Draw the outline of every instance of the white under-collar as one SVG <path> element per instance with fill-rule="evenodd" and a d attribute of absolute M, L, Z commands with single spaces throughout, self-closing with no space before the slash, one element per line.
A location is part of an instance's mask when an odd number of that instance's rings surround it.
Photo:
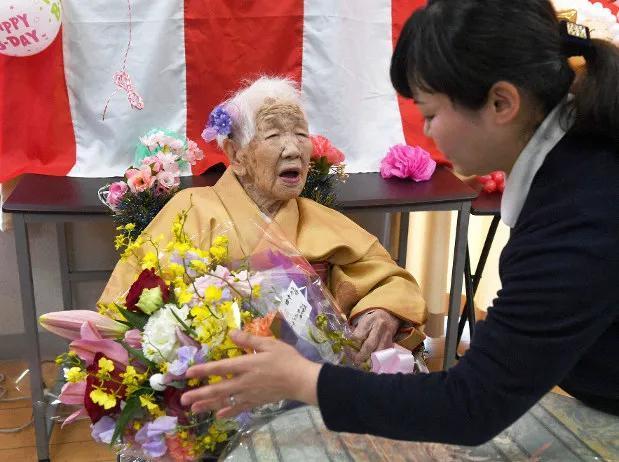
<path fill-rule="evenodd" d="M 533 179 L 549 153 L 560 141 L 573 123 L 570 119 L 562 128 L 561 119 L 563 113 L 562 109 L 570 98 L 568 97 L 553 109 L 538 128 L 517 159 L 507 179 L 501 202 L 501 218 L 504 223 L 511 228 L 515 227 L 529 192 Z"/>

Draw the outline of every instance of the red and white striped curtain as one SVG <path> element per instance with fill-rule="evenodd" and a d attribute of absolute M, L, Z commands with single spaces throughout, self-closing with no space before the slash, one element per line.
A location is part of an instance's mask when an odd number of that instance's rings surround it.
<path fill-rule="evenodd" d="M 312 133 L 322 133 L 347 154 L 348 171 L 377 171 L 379 161 L 390 145 L 403 142 L 419 144 L 437 155 L 431 142 L 422 135 L 422 120 L 412 104 L 399 98 L 391 87 L 388 73 L 390 58 L 397 35 L 410 13 L 425 2 L 421 0 L 269 0 L 131 0 L 132 36 L 126 68 L 146 106 L 140 112 L 130 107 L 123 92 L 114 93 L 113 73 L 120 70 L 129 35 L 128 0 L 63 0 L 62 32 L 48 49 L 31 57 L 0 57 L 0 183 L 23 173 L 98 177 L 120 175 L 131 162 L 138 137 L 153 127 L 173 129 L 199 142 L 207 158 L 193 169 L 194 175 L 225 159 L 215 146 L 205 144 L 199 137 L 210 110 L 238 87 L 241 81 L 262 74 L 289 76 L 301 83 Z M 109 95 L 113 95 L 104 120 L 101 115 Z"/>

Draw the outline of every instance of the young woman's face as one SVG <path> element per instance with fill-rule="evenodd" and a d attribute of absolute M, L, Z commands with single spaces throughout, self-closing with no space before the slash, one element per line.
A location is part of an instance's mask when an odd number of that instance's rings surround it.
<path fill-rule="evenodd" d="M 427 93 L 419 90 L 415 94 L 415 102 L 424 117 L 424 133 L 434 140 L 439 150 L 453 163 L 455 170 L 464 175 L 483 175 L 498 169 L 499 163 L 497 158 L 500 148 L 492 126 L 485 114 L 484 107 L 478 111 L 473 111 L 457 107 L 453 103 L 446 95 L 438 93 Z"/>

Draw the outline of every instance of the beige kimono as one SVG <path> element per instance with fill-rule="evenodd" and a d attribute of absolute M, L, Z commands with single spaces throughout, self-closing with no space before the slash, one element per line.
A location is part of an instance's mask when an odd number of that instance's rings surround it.
<path fill-rule="evenodd" d="M 290 242 L 296 246 L 304 257 L 311 263 L 327 261 L 329 265 L 329 289 L 350 321 L 368 310 L 379 308 L 385 309 L 407 323 L 410 333 L 403 345 L 413 350 L 425 337 L 414 328 L 424 323 L 426 318 L 426 307 L 417 283 L 409 273 L 397 265 L 376 238 L 340 213 L 305 198 L 296 198 L 288 201 L 279 211 L 274 219 Z M 171 225 L 178 212 L 188 208 L 191 201 L 193 205 L 184 228 L 189 236 L 200 236 L 204 242 L 199 242 L 202 248 L 208 247 L 219 226 L 231 224 L 238 239 L 230 239 L 229 251 L 232 258 L 240 258 L 250 250 L 242 237 L 257 233 L 254 224 L 264 222 L 264 216 L 245 191 L 229 168 L 215 186 L 185 189 L 176 194 L 144 231 L 154 237 L 164 234 L 163 246 L 171 233 Z M 108 303 L 123 295 L 140 273 L 130 259 L 117 264 L 99 302 Z"/>

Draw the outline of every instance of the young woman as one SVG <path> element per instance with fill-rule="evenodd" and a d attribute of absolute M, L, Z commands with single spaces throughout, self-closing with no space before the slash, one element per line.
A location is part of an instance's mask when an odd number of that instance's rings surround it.
<path fill-rule="evenodd" d="M 423 375 L 375 375 L 339 367 L 311 363 L 301 358 L 292 348 L 280 342 L 238 333 L 235 342 L 256 350 L 256 354 L 195 367 L 188 372 L 191 377 L 232 374 L 231 379 L 184 394 L 183 401 L 195 410 L 220 409 L 220 415 L 232 415 L 261 403 L 287 398 L 319 405 L 326 425 L 332 430 L 373 434 L 392 438 L 474 445 L 483 443 L 511 424 L 557 384 L 585 403 L 613 414 L 619 412 L 619 50 L 609 43 L 587 38 L 586 30 L 573 24 L 560 24 L 549 0 L 434 0 L 411 16 L 402 32 L 392 60 L 391 77 L 397 92 L 414 100 L 426 118 L 425 129 L 462 174 L 482 174 L 499 169 L 509 173 L 502 205 L 502 220 L 513 229 L 500 261 L 502 287 L 485 321 L 479 321 L 470 349 L 451 370 Z M 569 66 L 569 56 L 584 56 L 587 65 L 577 76 Z"/>

